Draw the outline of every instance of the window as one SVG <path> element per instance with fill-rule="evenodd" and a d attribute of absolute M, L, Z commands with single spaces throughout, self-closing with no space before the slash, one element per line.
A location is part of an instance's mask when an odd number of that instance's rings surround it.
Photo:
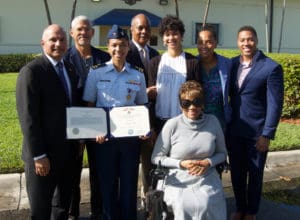
<path fill-rule="evenodd" d="M 203 24 L 204 23 L 196 23 L 195 26 L 195 39 L 194 43 L 197 44 L 198 35 L 198 31 L 200 30 Z M 210 25 L 211 26 L 215 29 L 217 37 L 217 41 L 219 38 L 219 28 L 220 24 L 218 23 L 206 23 L 206 25 Z"/>
<path fill-rule="evenodd" d="M 158 44 L 158 37 L 154 35 L 151 35 L 150 40 L 150 46 L 157 46 Z"/>

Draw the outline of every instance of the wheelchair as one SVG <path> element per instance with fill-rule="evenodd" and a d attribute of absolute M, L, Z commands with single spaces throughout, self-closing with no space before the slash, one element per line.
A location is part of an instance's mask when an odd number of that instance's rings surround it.
<path fill-rule="evenodd" d="M 173 220 L 174 216 L 171 210 L 169 210 L 166 204 L 163 199 L 164 197 L 164 193 L 163 189 L 157 187 L 160 183 L 164 181 L 165 177 L 167 174 L 168 170 L 164 168 L 163 169 L 160 163 L 159 164 L 155 169 L 151 170 L 150 174 L 151 180 L 151 185 L 149 190 L 146 194 L 146 206 L 145 204 L 146 218 L 148 220 Z"/>

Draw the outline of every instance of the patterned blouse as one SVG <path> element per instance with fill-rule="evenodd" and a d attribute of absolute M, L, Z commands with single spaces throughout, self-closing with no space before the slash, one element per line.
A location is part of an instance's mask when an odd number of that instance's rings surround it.
<path fill-rule="evenodd" d="M 206 113 L 215 115 L 218 119 L 220 123 L 223 130 L 224 131 L 225 126 L 225 122 L 223 106 L 223 97 L 222 90 L 221 81 L 218 70 L 217 65 L 214 67 L 207 73 L 205 69 L 201 68 L 201 72 L 203 83 L 204 94 L 205 100 L 205 108 L 204 112 Z"/>

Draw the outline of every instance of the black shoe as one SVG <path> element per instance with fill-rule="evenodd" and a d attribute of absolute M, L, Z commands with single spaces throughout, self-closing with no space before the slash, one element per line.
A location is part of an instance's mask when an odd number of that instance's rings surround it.
<path fill-rule="evenodd" d="M 75 216 L 69 215 L 68 220 L 78 220 L 79 218 Z"/>
<path fill-rule="evenodd" d="M 90 217 L 89 215 L 90 220 L 101 220 L 101 214 L 98 214 L 90 213 Z"/>

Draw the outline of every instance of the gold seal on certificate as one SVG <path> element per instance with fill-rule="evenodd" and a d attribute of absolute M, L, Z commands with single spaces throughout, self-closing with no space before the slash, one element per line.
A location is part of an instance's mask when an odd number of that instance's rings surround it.
<path fill-rule="evenodd" d="M 67 108 L 67 138 L 70 139 L 85 139 L 94 138 L 98 135 L 103 135 L 104 137 L 107 133 L 107 125 L 106 112 L 101 108 L 76 107 L 69 107 L 71 108 Z"/>
<path fill-rule="evenodd" d="M 141 136 L 146 135 L 150 132 L 149 113 L 148 109 L 144 106 L 127 106 L 123 107 L 116 107 L 112 109 L 109 113 L 110 119 L 110 134 L 114 137 L 124 137 Z"/>

